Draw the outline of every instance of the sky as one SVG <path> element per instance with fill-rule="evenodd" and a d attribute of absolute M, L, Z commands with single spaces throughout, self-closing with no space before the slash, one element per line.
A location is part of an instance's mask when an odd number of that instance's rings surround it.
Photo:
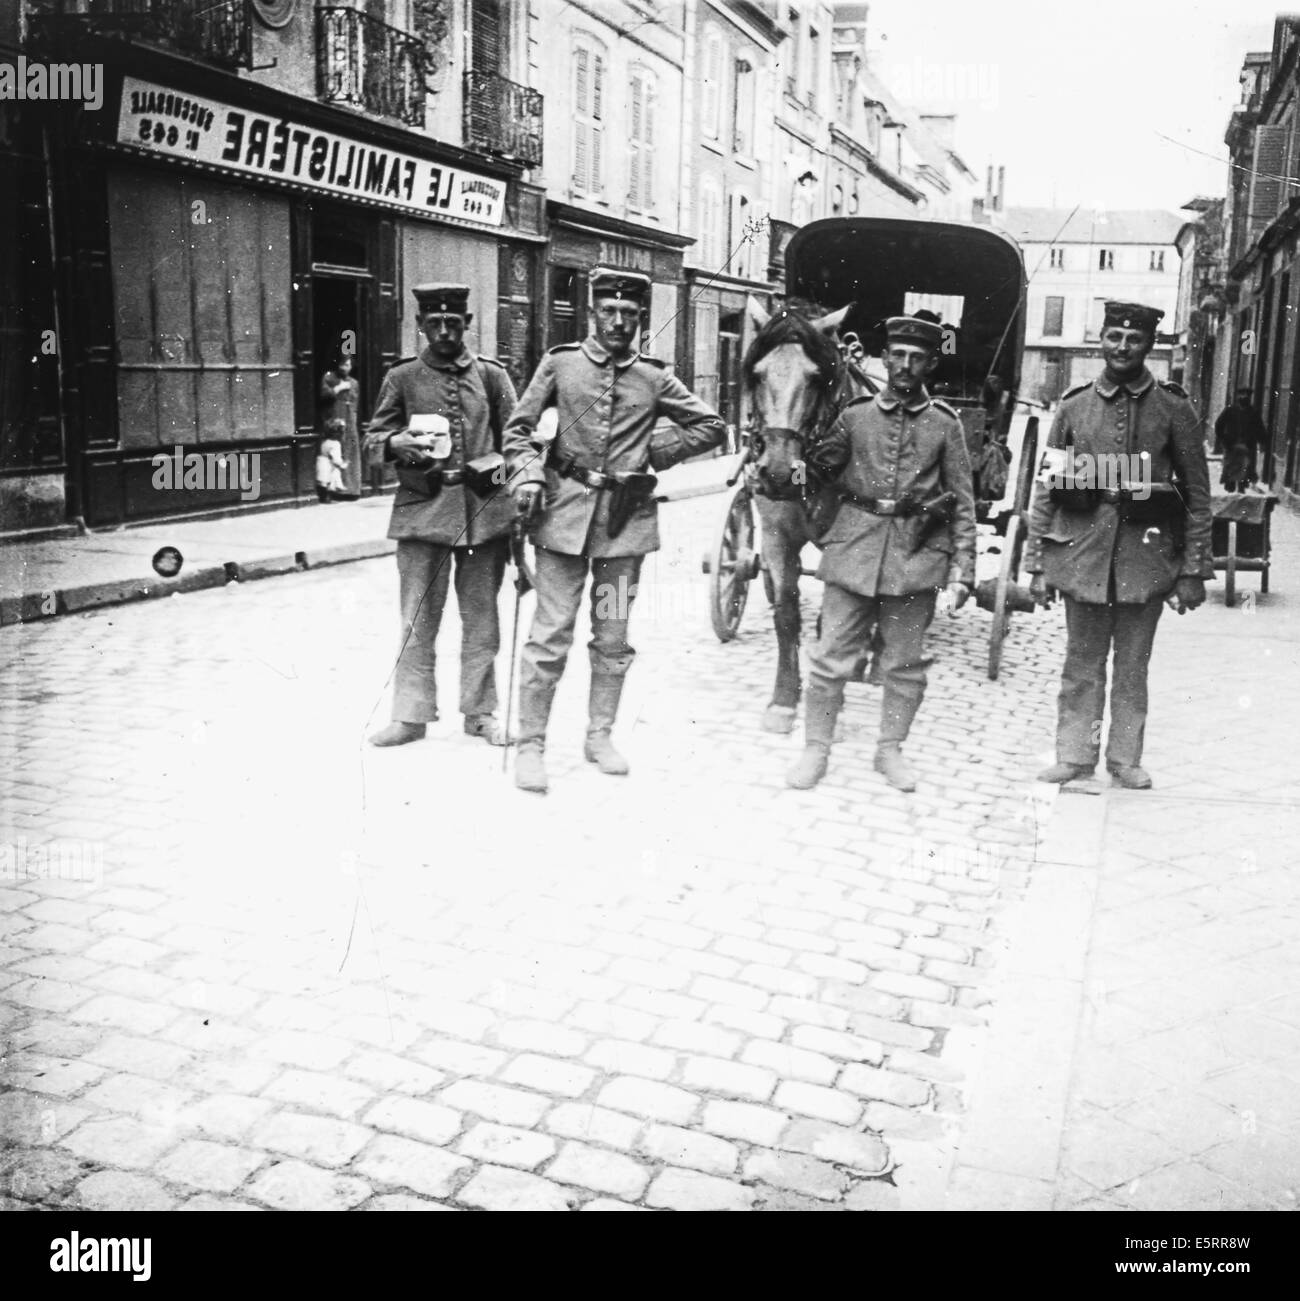
<path fill-rule="evenodd" d="M 1224 130 L 1240 95 L 1238 76 L 1245 52 L 1271 49 L 1276 0 L 1101 0 L 1072 5 L 1015 0 L 871 0 L 868 45 L 886 82 L 907 101 L 958 115 L 955 141 L 958 153 L 982 179 L 989 164 L 1006 166 L 1005 206 L 1033 206 L 1179 209 L 1195 195 L 1223 196 L 1228 178 Z"/>

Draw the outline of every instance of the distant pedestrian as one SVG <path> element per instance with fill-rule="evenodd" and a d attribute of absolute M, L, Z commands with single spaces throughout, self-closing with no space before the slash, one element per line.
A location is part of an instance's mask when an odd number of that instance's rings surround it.
<path fill-rule="evenodd" d="M 384 378 L 367 435 L 367 451 L 397 462 L 399 483 L 387 536 L 397 540 L 402 637 L 395 677 L 391 723 L 368 739 L 379 747 L 402 745 L 425 737 L 427 723 L 437 720 L 436 641 L 453 571 L 461 625 L 460 705 L 466 734 L 503 746 L 508 741 L 494 715 L 498 706 L 495 665 L 500 643 L 498 599 L 508 555 L 513 508 L 506 488 L 500 438 L 517 399 L 509 377 L 501 362 L 470 353 L 463 338 L 471 321 L 468 286 L 437 284 L 414 286 L 418 324 L 427 342 L 419 357 L 398 362 Z"/>
<path fill-rule="evenodd" d="M 352 355 L 344 353 L 336 358 L 331 369 L 323 376 L 320 389 L 321 415 L 323 422 L 337 419 L 342 422 L 341 444 L 347 468 L 338 495 L 348 498 L 358 498 L 361 492 L 361 451 L 358 427 L 358 411 L 360 400 L 360 387 L 353 375 L 354 362 Z"/>
<path fill-rule="evenodd" d="M 341 441 L 345 431 L 344 421 L 338 417 L 327 420 L 324 435 L 319 443 L 315 474 L 318 497 L 323 502 L 338 500 L 345 493 L 343 472 L 348 467 L 343 455 Z"/>
<path fill-rule="evenodd" d="M 1163 312 L 1136 304 L 1107 301 L 1101 336 L 1104 370 L 1095 380 L 1066 391 L 1056 414 L 1044 458 L 1054 488 L 1040 483 L 1034 498 L 1024 568 L 1033 575 L 1030 592 L 1037 604 L 1049 605 L 1054 590 L 1064 594 L 1067 642 L 1058 707 L 1056 763 L 1038 775 L 1040 781 L 1061 784 L 1096 771 L 1107 688 L 1107 666 L 1113 652 L 1109 728 L 1105 756 L 1114 786 L 1147 790 L 1153 783 L 1141 764 L 1148 699 L 1147 676 L 1157 623 L 1166 603 L 1180 614 L 1205 602 L 1204 580 L 1214 576 L 1210 550 L 1211 514 L 1208 469 L 1199 418 L 1183 390 L 1169 381 L 1156 381 L 1145 365 Z M 1124 487 L 1114 488 L 1116 476 L 1098 472 L 1106 464 L 1123 466 Z M 1079 480 L 1080 466 L 1092 467 L 1087 479 Z M 1133 466 L 1143 467 L 1136 483 Z"/>
<path fill-rule="evenodd" d="M 1223 457 L 1220 483 L 1227 492 L 1246 491 L 1256 479 L 1256 457 L 1258 448 L 1267 441 L 1267 433 L 1262 421 L 1251 400 L 1251 390 L 1247 387 L 1238 389 L 1234 403 L 1225 408 L 1215 423 L 1215 452 Z"/>

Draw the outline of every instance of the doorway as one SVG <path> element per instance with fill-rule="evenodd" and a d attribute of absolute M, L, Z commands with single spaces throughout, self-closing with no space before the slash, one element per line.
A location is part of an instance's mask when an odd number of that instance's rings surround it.
<path fill-rule="evenodd" d="M 719 322 L 718 351 L 718 411 L 727 427 L 728 452 L 734 452 L 738 448 L 741 413 L 741 333 L 743 326 L 742 312 L 723 314 Z"/>

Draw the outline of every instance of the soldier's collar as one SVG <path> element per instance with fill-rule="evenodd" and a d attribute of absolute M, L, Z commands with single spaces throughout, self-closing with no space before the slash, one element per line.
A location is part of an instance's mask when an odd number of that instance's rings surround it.
<path fill-rule="evenodd" d="M 430 346 L 426 345 L 420 355 L 423 362 L 432 369 L 444 371 L 455 369 L 464 370 L 471 366 L 473 362 L 473 355 L 467 347 L 463 347 L 459 355 L 452 360 L 444 360 L 435 356 Z"/>
<path fill-rule="evenodd" d="M 921 386 L 913 397 L 904 405 L 904 409 L 910 414 L 915 414 L 925 409 L 931 405 L 931 398 L 924 386 Z M 892 412 L 900 405 L 900 399 L 896 398 L 887 387 L 879 393 L 875 399 L 878 405 L 883 411 Z"/>
<path fill-rule="evenodd" d="M 637 360 L 639 354 L 634 348 L 624 358 L 617 360 L 601 345 L 594 335 L 588 335 L 581 344 L 582 349 L 589 359 L 597 365 L 603 366 L 608 363 L 612 362 L 616 369 L 624 369 Z"/>
<path fill-rule="evenodd" d="M 1140 376 L 1135 380 L 1127 382 L 1121 386 L 1112 384 L 1106 377 L 1104 371 L 1095 378 L 1094 385 L 1097 391 L 1104 399 L 1109 400 L 1113 399 L 1122 387 L 1133 397 L 1139 397 L 1152 387 L 1155 381 L 1150 371 L 1144 367 Z"/>

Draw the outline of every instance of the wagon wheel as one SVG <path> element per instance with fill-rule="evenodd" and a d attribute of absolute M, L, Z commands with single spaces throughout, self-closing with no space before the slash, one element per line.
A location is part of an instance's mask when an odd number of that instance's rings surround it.
<path fill-rule="evenodd" d="M 989 680 L 996 680 L 999 675 L 1003 646 L 1009 627 L 1011 612 L 1008 606 L 1009 591 L 1018 574 L 1025 535 L 1024 520 L 1018 512 L 1013 512 L 1008 519 L 1006 536 L 1002 554 L 1002 563 L 996 583 L 993 619 L 989 640 L 988 673 Z"/>
<path fill-rule="evenodd" d="M 1009 627 L 1011 612 L 1007 605 L 1009 593 L 1018 576 L 1027 532 L 1027 518 L 1036 467 L 1038 436 L 1038 417 L 1031 417 L 1027 423 L 1021 449 L 1012 511 L 1007 518 L 1002 554 L 1002 563 L 996 584 L 994 612 L 989 644 L 988 673 L 990 680 L 996 680 L 999 675 L 1003 646 Z"/>
<path fill-rule="evenodd" d="M 748 585 L 760 572 L 760 559 L 754 549 L 755 525 L 751 495 L 748 485 L 742 481 L 729 499 L 708 564 L 710 576 L 710 614 L 713 628 L 719 640 L 725 643 L 736 637 L 748 596 Z"/>

